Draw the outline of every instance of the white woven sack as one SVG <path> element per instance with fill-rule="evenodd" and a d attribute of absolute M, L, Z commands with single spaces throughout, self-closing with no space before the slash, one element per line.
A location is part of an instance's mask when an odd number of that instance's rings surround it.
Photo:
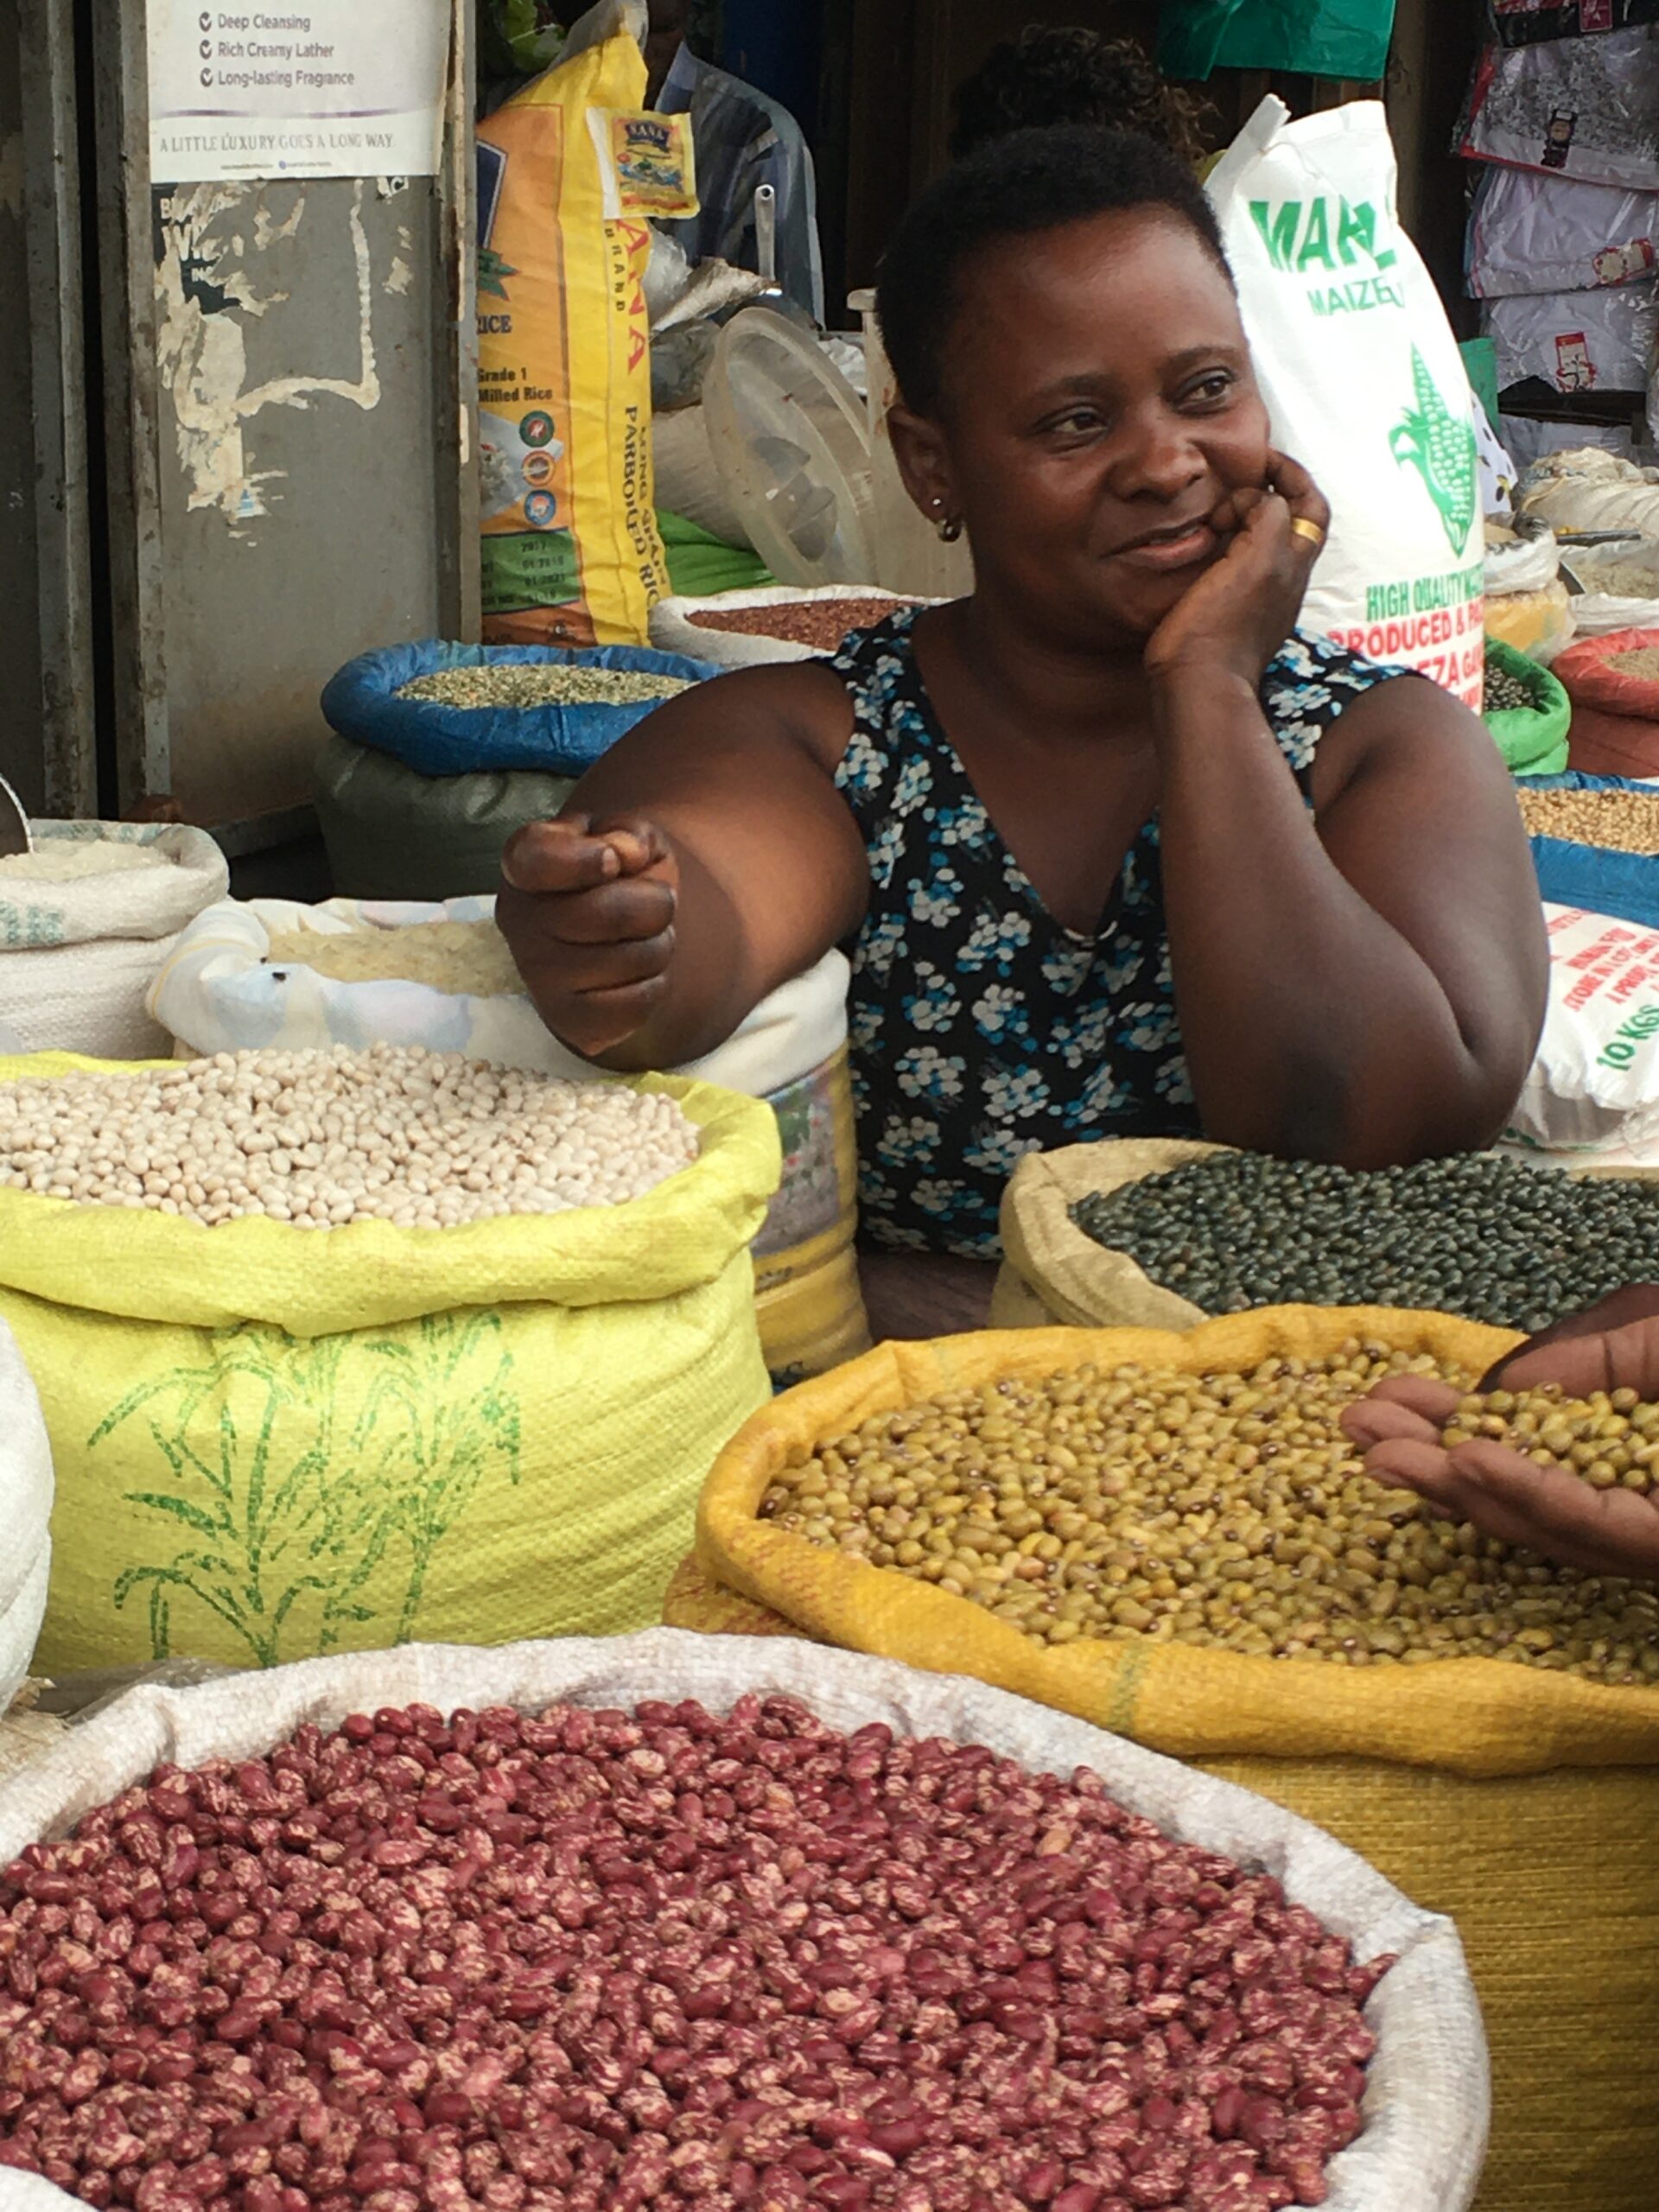
<path fill-rule="evenodd" d="M 1479 2011 L 1452 1923 L 1414 1906 L 1364 1861 L 1317 1827 L 1262 1798 L 1057 1713 L 960 1677 L 925 1675 L 893 1662 L 781 1639 L 717 1638 L 662 1629 L 629 1638 L 521 1643 L 489 1650 L 429 1645 L 313 1661 L 181 1691 L 136 1688 L 11 1781 L 0 1804 L 0 1865 L 32 1840 L 62 1836 L 81 1815 L 167 1760 L 190 1767 L 213 1757 L 242 1758 L 264 1752 L 308 1721 L 329 1726 L 352 1712 L 422 1700 L 446 1710 L 505 1704 L 531 1711 L 557 1699 L 600 1707 L 694 1696 L 718 1713 L 747 1691 L 793 1694 L 840 1730 L 880 1721 L 899 1732 L 982 1744 L 1033 1769 L 1068 1775 L 1079 1764 L 1095 1769 L 1122 1802 L 1174 1836 L 1264 1868 L 1362 1956 L 1399 1955 L 1365 2010 L 1380 2044 L 1367 2081 L 1363 2134 L 1331 2163 L 1325 2212 L 1466 2212 L 1481 2169 L 1489 2115 L 1489 2075 Z M 0 2212 L 69 2212 L 75 2201 L 42 2179 L 0 2168 Z"/>
<path fill-rule="evenodd" d="M 1659 1135 L 1659 933 L 1641 925 L 1565 906 L 1544 906 L 1550 950 L 1548 995 L 1543 1029 L 1531 1069 L 1503 1136 L 1510 1144 L 1581 1157 L 1583 1165 L 1642 1155 Z"/>
<path fill-rule="evenodd" d="M 1576 635 L 1608 636 L 1622 630 L 1659 628 L 1659 537 L 1569 550 L 1567 564 L 1571 575 L 1584 589 L 1571 602 Z M 1645 592 L 1632 593 L 1626 588 L 1616 593 L 1599 588 L 1600 573 L 1616 569 L 1626 582 L 1635 571 L 1651 579 Z"/>
<path fill-rule="evenodd" d="M 30 1052 L 60 1050 L 109 1058 L 140 1058 L 167 1052 L 168 1040 L 145 1009 L 144 998 L 167 952 L 181 929 L 227 891 L 229 869 L 219 847 L 205 831 L 188 826 L 41 822 L 30 825 L 36 843 L 111 842 L 143 846 L 165 856 L 166 865 L 54 884 L 22 878 L 10 885 L 0 875 L 0 1020 Z"/>
<path fill-rule="evenodd" d="M 911 602 L 875 585 L 836 585 L 811 588 L 773 586 L 734 591 L 709 598 L 681 596 L 665 598 L 651 610 L 650 637 L 653 648 L 702 658 L 728 668 L 827 658 L 834 648 L 820 649 L 779 638 L 703 627 L 690 619 L 696 613 L 709 611 L 726 612 L 803 601 L 865 601 L 891 597 L 894 607 Z"/>
<path fill-rule="evenodd" d="M 266 965 L 270 935 L 301 930 L 338 935 L 368 925 L 390 928 L 425 922 L 488 920 L 493 916 L 494 897 L 479 894 L 441 902 L 378 902 L 336 899 L 315 906 L 278 900 L 222 901 L 183 932 L 154 982 L 149 1008 L 186 1056 L 257 1047 L 302 1049 L 385 1042 L 459 1052 L 502 1065 L 578 1081 L 607 1080 L 607 1072 L 574 1054 L 548 1033 L 527 994 L 486 997 L 444 993 L 428 984 L 407 981 L 342 982 L 296 964 Z M 758 1097 L 766 1097 L 823 1065 L 844 1043 L 849 969 L 844 956 L 834 950 L 810 970 L 764 999 L 725 1045 L 675 1072 Z"/>
<path fill-rule="evenodd" d="M 1516 511 L 1540 517 L 1560 534 L 1614 531 L 1659 537 L 1659 470 L 1643 467 L 1616 452 L 1578 442 L 1572 446 L 1548 453 L 1529 467 L 1516 494 Z"/>
<path fill-rule="evenodd" d="M 5 1540 L 0 1546 L 0 1714 L 3 1713 L 27 1674 L 44 1613 L 50 1560 L 49 1523 L 54 1496 L 54 1472 L 46 1429 L 35 1388 L 9 1329 L 0 1322 L 0 1527 Z"/>

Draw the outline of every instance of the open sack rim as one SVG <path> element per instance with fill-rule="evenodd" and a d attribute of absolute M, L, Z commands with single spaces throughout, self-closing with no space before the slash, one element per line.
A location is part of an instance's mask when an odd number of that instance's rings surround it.
<path fill-rule="evenodd" d="M 625 1206 L 589 1206 L 553 1215 L 507 1217 L 439 1229 L 404 1229 L 374 1219 L 320 1231 L 255 1216 L 213 1226 L 149 1210 L 91 1206 L 10 1188 L 0 1189 L 0 1287 L 65 1307 L 137 1321 L 224 1330 L 257 1320 L 305 1338 L 387 1325 L 458 1308 L 540 1303 L 570 1307 L 655 1302 L 712 1282 L 755 1235 L 780 1178 L 781 1152 L 775 1116 L 767 1103 L 683 1078 L 650 1075 L 629 1079 L 623 1087 L 674 1097 L 702 1133 L 700 1159 Z M 111 1062 L 54 1052 L 0 1059 L 0 1084 L 80 1072 L 124 1076 L 179 1062 Z"/>

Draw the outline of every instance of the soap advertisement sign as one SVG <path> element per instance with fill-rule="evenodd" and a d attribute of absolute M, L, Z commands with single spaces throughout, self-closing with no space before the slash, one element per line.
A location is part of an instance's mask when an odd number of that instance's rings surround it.
<path fill-rule="evenodd" d="M 440 166 L 445 81 L 450 40 L 452 0 L 266 0 L 266 4 L 206 5 L 202 0 L 148 0 L 150 176 L 168 184 L 226 180 L 434 175 Z"/>

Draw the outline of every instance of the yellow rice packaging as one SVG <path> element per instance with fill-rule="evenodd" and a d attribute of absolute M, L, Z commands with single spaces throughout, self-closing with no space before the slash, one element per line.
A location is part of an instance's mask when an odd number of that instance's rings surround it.
<path fill-rule="evenodd" d="M 1434 1354 L 1478 1376 L 1521 1339 L 1448 1316 L 1280 1307 L 1172 1330 L 1046 1327 L 889 1345 L 785 1395 L 753 1418 L 718 1459 L 699 1505 L 697 1558 L 674 1579 L 671 1624 L 754 1634 L 771 1616 L 818 1640 L 976 1678 L 1030 1697 L 1238 1782 L 1319 1822 L 1368 1858 L 1419 1904 L 1455 1916 L 1483 2005 L 1495 2074 L 1492 2145 L 1477 2212 L 1652 2212 L 1659 2167 L 1659 2108 L 1651 2057 L 1659 2032 L 1659 1688 L 1611 1686 L 1485 1658 L 1352 1669 L 1314 1660 L 1269 1660 L 1137 1637 L 1047 1647 L 963 1598 L 804 1539 L 756 1516 L 770 1482 L 791 1456 L 934 1394 L 1074 1368 L 1139 1363 L 1196 1373 L 1248 1370 L 1271 1355 L 1319 1359 L 1356 1336 Z"/>
<path fill-rule="evenodd" d="M 666 589 L 665 558 L 655 520 L 652 480 L 650 340 L 643 281 L 652 247 L 651 218 L 695 213 L 697 204 L 688 120 L 643 112 L 647 70 L 632 33 L 623 28 L 538 77 L 478 126 L 480 427 L 484 633 L 489 641 L 573 645 L 648 642 L 648 611 Z"/>

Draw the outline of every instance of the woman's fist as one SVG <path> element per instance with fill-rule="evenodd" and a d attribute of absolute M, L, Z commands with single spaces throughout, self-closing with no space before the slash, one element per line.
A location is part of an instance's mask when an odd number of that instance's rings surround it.
<path fill-rule="evenodd" d="M 549 1029 L 575 1052 L 591 1059 L 620 1045 L 639 1028 L 664 995 L 673 947 L 678 875 L 670 840 L 657 825 L 636 815 L 595 818 L 580 814 L 532 823 L 515 833 L 504 851 L 497 919 L 527 988 Z"/>

